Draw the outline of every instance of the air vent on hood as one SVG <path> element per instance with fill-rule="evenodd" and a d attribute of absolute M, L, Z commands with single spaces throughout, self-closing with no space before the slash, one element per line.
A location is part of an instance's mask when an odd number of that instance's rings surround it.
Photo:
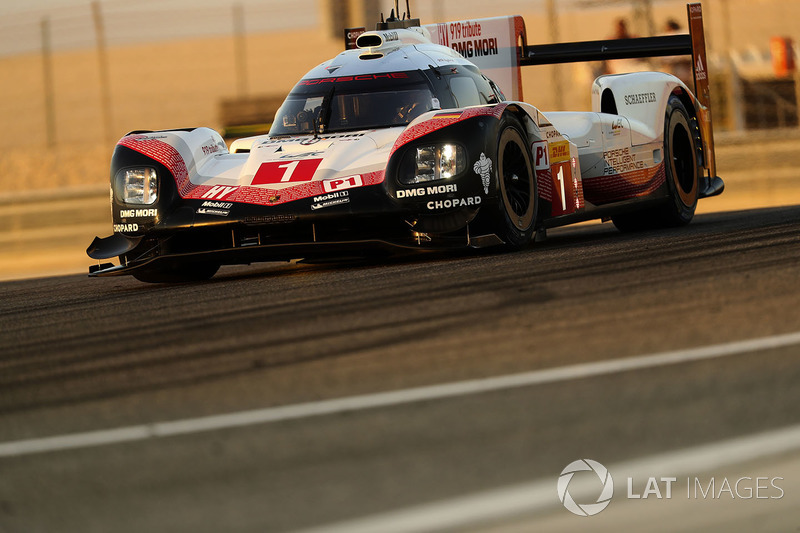
<path fill-rule="evenodd" d="M 377 47 L 383 45 L 383 38 L 379 34 L 371 33 L 366 33 L 359 36 L 356 41 L 357 48 L 364 48 Z"/>

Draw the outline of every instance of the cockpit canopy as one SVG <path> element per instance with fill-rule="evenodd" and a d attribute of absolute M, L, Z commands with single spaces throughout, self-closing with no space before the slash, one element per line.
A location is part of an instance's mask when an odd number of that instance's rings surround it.
<path fill-rule="evenodd" d="M 420 114 L 436 109 L 447 109 L 496 103 L 505 99 L 498 88 L 474 67 L 462 65 L 418 70 L 303 79 L 292 90 L 277 113 L 270 132 L 271 136 L 350 131 L 407 125 Z"/>

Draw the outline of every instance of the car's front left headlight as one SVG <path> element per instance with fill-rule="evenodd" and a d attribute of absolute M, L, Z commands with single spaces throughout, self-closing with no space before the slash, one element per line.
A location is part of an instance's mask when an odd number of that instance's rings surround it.
<path fill-rule="evenodd" d="M 145 205 L 151 205 L 156 202 L 158 195 L 158 181 L 156 172 L 154 168 L 146 167 L 134 167 L 120 170 L 117 174 L 116 179 L 116 185 L 115 189 L 118 200 L 126 204 Z"/>
<path fill-rule="evenodd" d="M 405 172 L 401 173 L 400 180 L 404 185 L 409 185 L 451 178 L 466 170 L 466 157 L 464 148 L 459 145 L 450 143 L 423 146 L 419 146 L 411 150 L 409 155 L 413 160 L 412 165 L 406 167 Z"/>

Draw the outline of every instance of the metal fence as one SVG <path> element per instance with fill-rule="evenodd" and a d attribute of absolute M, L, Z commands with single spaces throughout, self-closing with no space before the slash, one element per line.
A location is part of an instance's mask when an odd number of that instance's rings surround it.
<path fill-rule="evenodd" d="M 138 0 L 134 2 L 127 0 L 96 0 L 64 7 L 18 10 L 0 19 L 0 56 L 40 52 L 44 47 L 46 40 L 53 51 L 59 51 L 95 47 L 100 37 L 109 46 L 129 45 L 145 41 L 177 40 L 201 36 L 230 35 L 236 32 L 254 33 L 315 27 L 320 24 L 317 0 L 231 0 L 227 2 L 211 2 L 207 0 Z M 46 36 L 41 26 L 46 20 L 48 27 Z"/>

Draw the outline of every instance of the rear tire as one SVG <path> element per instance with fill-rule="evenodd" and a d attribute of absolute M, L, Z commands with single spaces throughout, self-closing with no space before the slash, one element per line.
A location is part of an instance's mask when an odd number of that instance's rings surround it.
<path fill-rule="evenodd" d="M 667 109 L 668 122 L 665 131 L 666 178 L 672 202 L 670 206 L 665 209 L 664 218 L 665 225 L 673 227 L 688 225 L 694 216 L 699 196 L 699 184 L 701 169 L 692 120 L 684 105 L 678 97 L 673 95 L 668 102 Z"/>
<path fill-rule="evenodd" d="M 497 165 L 496 172 L 498 180 L 498 203 L 490 218 L 492 229 L 504 242 L 506 248 L 513 250 L 521 249 L 531 241 L 537 217 L 537 184 L 532 168 L 531 159 L 522 125 L 519 120 L 510 115 L 505 115 L 501 121 L 497 152 Z"/>
<path fill-rule="evenodd" d="M 692 120 L 684 105 L 675 94 L 669 98 L 666 108 L 664 139 L 665 171 L 669 198 L 665 204 L 647 210 L 617 215 L 612 218 L 614 224 L 621 231 L 685 226 L 691 222 L 695 212 L 699 195 L 699 182 L 701 169 Z"/>
<path fill-rule="evenodd" d="M 215 263 L 178 263 L 160 267 L 156 269 L 136 272 L 132 273 L 133 277 L 140 281 L 150 283 L 184 283 L 204 281 L 213 277 L 219 269 L 220 265 Z"/>

